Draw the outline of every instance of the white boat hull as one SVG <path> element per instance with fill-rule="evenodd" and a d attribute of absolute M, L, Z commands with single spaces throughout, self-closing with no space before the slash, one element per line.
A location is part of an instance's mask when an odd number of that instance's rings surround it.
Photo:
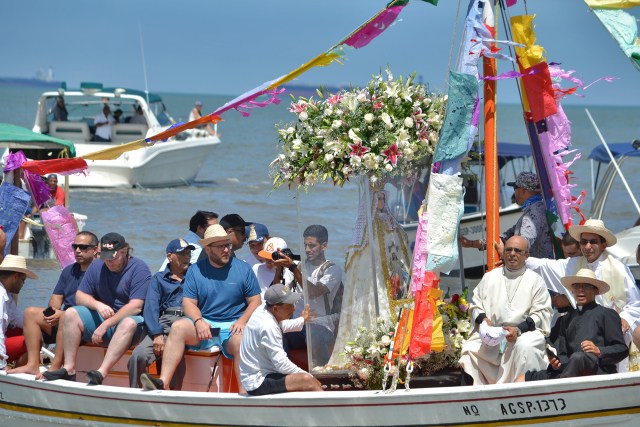
<path fill-rule="evenodd" d="M 70 176 L 70 186 L 74 187 L 123 188 L 140 187 L 164 187 L 188 185 L 194 182 L 199 171 L 216 146 L 220 141 L 217 137 L 213 136 L 207 138 L 190 138 L 182 141 L 172 140 L 165 142 L 159 142 L 150 147 L 125 153 L 115 160 L 105 160 L 87 161 L 89 167 L 87 176 L 80 174 Z M 88 153 L 111 147 L 113 145 L 88 143 L 75 145 L 79 157 Z"/>
<path fill-rule="evenodd" d="M 206 426 L 415 426 L 526 425 L 603 425 L 636 426 L 640 423 L 640 372 L 504 385 L 401 390 L 388 394 L 372 391 L 335 391 L 319 393 L 293 393 L 260 397 L 247 397 L 226 393 L 158 391 L 146 392 L 141 390 L 107 386 L 92 386 L 68 381 L 38 382 L 28 375 L 0 375 L 0 420 L 3 425 L 61 425 L 106 426 L 139 425 Z"/>

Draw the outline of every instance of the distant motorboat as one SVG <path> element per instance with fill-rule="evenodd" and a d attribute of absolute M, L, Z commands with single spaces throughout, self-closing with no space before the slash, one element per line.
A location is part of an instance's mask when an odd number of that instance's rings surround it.
<path fill-rule="evenodd" d="M 78 157 L 94 152 L 153 136 L 165 130 L 175 123 L 159 95 L 131 89 L 119 88 L 104 88 L 100 83 L 82 83 L 79 90 L 60 89 L 43 93 L 39 100 L 33 131 L 74 142 Z M 123 187 L 166 187 L 188 185 L 194 182 L 202 166 L 220 140 L 216 126 L 212 125 L 212 134 L 206 129 L 194 129 L 183 132 L 167 140 L 145 148 L 124 153 L 114 160 L 88 160 L 88 176 L 72 175 L 69 182 L 71 187 L 102 187 L 106 188 Z M 112 125 L 111 142 L 92 142 L 94 117 L 101 112 L 104 104 L 108 104 L 113 112 L 119 108 L 123 113 L 121 121 Z M 63 96 L 68 113 L 68 121 L 55 121 L 53 113 L 58 96 Z M 36 160 L 57 157 L 57 152 L 45 150 L 39 153 L 33 152 L 26 153 L 29 158 Z M 132 119 L 137 108 L 142 110 L 142 115 Z"/>
<path fill-rule="evenodd" d="M 610 192 L 618 175 L 617 171 L 603 143 L 593 149 L 589 156 L 591 164 L 591 186 L 593 197 L 590 214 L 590 218 L 602 219 Z M 637 280 L 640 279 L 640 267 L 636 260 L 636 252 L 640 239 L 640 227 L 637 220 L 635 225 L 620 231 L 614 230 L 617 240 L 616 245 L 607 248 L 606 250 L 627 265 Z M 607 145 L 620 168 L 628 158 L 640 158 L 640 139 L 633 142 L 617 143 L 611 143 Z M 620 210 L 620 203 L 626 203 L 618 200 L 614 208 Z M 633 200 L 627 200 L 626 204 L 631 204 Z M 607 166 L 602 173 L 601 170 L 603 166 Z"/>

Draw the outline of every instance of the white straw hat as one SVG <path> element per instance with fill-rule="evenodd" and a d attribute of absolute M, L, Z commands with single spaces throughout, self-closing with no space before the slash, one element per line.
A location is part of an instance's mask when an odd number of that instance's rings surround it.
<path fill-rule="evenodd" d="M 28 278 L 34 279 L 38 279 L 37 275 L 31 271 L 27 269 L 25 257 L 14 255 L 8 254 L 10 255 L 6 255 L 4 259 L 0 265 L 0 271 L 10 271 L 22 273 L 26 274 Z"/>
<path fill-rule="evenodd" d="M 561 278 L 561 282 L 568 290 L 572 291 L 572 285 L 578 283 L 584 283 L 589 284 L 597 288 L 600 295 L 604 294 L 610 290 L 610 286 L 605 282 L 597 278 L 594 272 L 587 268 L 584 268 L 579 270 L 576 274 L 572 276 L 568 276 Z"/>
<path fill-rule="evenodd" d="M 589 219 L 582 225 L 575 225 L 570 228 L 569 231 L 570 234 L 575 240 L 580 241 L 582 233 L 590 233 L 598 235 L 604 238 L 608 247 L 615 245 L 617 241 L 617 239 L 613 233 L 604 226 L 604 221 L 597 219 Z"/>
<path fill-rule="evenodd" d="M 223 227 L 219 224 L 214 224 L 207 227 L 204 236 L 205 237 L 197 242 L 203 247 L 207 246 L 213 243 L 224 241 L 231 244 L 231 239 Z"/>

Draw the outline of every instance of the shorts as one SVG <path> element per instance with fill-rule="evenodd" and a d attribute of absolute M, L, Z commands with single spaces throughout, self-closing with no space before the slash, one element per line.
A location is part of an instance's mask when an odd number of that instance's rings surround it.
<path fill-rule="evenodd" d="M 85 343 L 92 343 L 92 336 L 95 331 L 105 320 L 98 312 L 83 306 L 75 306 L 74 308 L 77 312 L 84 326 L 84 330 L 82 336 L 82 341 Z M 141 342 L 144 338 L 147 332 L 144 324 L 144 320 L 142 316 L 137 315 L 133 316 L 128 316 L 135 321 L 138 326 L 132 340 L 131 346 L 134 346 Z M 107 347 L 119 323 L 117 325 L 110 327 L 104 335 L 103 340 L 100 346 Z"/>
<path fill-rule="evenodd" d="M 247 391 L 248 395 L 257 396 L 275 394 L 286 393 L 287 391 L 285 383 L 286 374 L 278 373 L 269 373 L 264 379 L 261 385 L 256 389 L 251 391 Z"/>
<path fill-rule="evenodd" d="M 52 329 L 51 334 L 49 334 L 44 331 L 42 331 L 42 338 L 45 345 L 55 344 L 56 342 L 56 338 L 58 331 L 58 325 L 54 326 L 52 326 Z"/>
<path fill-rule="evenodd" d="M 227 352 L 227 343 L 231 336 L 230 328 L 236 321 L 226 322 L 215 322 L 203 318 L 211 327 L 220 329 L 219 335 L 209 340 L 200 341 L 200 344 L 196 346 L 188 346 L 188 350 L 207 350 L 215 346 L 220 347 L 224 356 L 229 359 L 233 359 L 233 356 Z"/>
<path fill-rule="evenodd" d="M 10 363 L 18 359 L 27 352 L 27 350 L 25 342 L 22 328 L 11 328 L 6 331 L 6 337 L 5 342 L 7 358 L 7 363 Z"/>

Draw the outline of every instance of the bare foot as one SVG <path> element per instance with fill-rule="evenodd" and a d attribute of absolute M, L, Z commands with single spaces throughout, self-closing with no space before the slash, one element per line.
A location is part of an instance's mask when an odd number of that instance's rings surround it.
<path fill-rule="evenodd" d="M 31 367 L 33 366 L 24 365 L 19 367 L 11 369 L 7 369 L 7 374 L 19 374 L 21 373 L 35 375 L 39 374 L 39 366 Z"/>

